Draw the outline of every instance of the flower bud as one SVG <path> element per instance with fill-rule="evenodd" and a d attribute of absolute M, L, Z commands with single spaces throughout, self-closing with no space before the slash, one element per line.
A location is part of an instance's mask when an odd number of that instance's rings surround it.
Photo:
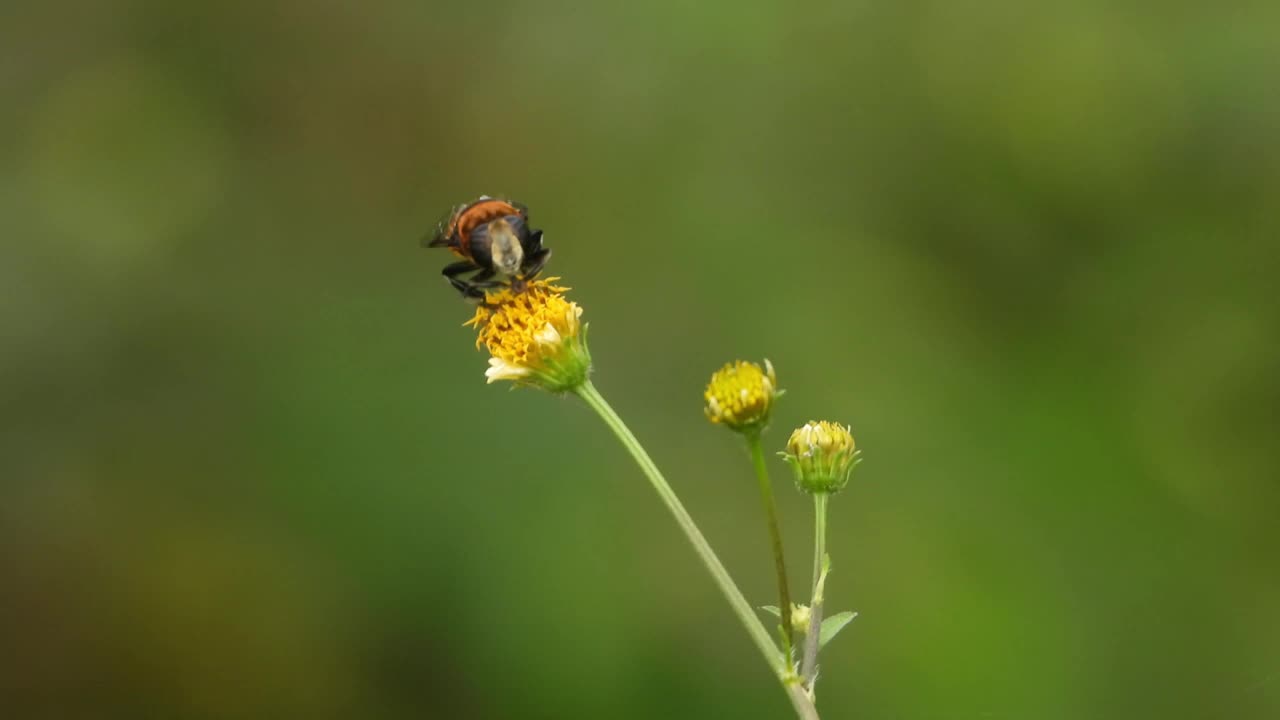
<path fill-rule="evenodd" d="M 798 489 L 808 493 L 836 493 L 846 486 L 852 469 L 861 460 L 849 428 L 825 421 L 819 422 L 812 421 L 792 432 L 782 457 L 794 468 Z"/>
<path fill-rule="evenodd" d="M 704 393 L 706 417 L 714 424 L 721 424 L 738 432 L 758 432 L 767 425 L 774 401 L 779 394 L 774 369 L 766 358 L 763 369 L 757 364 L 740 360 L 726 365 L 714 373 Z"/>
<path fill-rule="evenodd" d="M 792 603 L 792 616 L 791 621 L 792 627 L 802 634 L 806 634 L 811 620 L 811 608 L 807 605 Z"/>

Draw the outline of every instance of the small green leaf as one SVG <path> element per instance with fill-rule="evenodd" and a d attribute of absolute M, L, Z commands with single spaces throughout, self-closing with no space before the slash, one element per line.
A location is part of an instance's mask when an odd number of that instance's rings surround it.
<path fill-rule="evenodd" d="M 780 612 L 778 606 L 767 605 L 765 606 L 761 606 L 760 609 L 765 611 L 775 616 L 780 618 Z"/>
<path fill-rule="evenodd" d="M 824 646 L 832 639 L 850 622 L 857 616 L 857 613 L 852 611 L 845 611 L 833 615 L 824 619 L 821 624 L 820 635 L 820 647 Z"/>

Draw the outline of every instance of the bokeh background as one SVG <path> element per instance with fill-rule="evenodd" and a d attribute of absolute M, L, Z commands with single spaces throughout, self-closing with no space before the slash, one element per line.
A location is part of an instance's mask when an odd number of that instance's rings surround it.
<path fill-rule="evenodd" d="M 787 391 L 767 441 L 779 449 L 789 429 L 813 417 L 851 422 L 866 460 L 832 510 L 830 603 L 862 614 L 826 652 L 819 701 L 825 719 L 1271 718 L 1280 716 L 1280 302 L 1275 288 L 1280 220 L 1280 6 L 1273 2 L 711 2 L 583 3 L 95 2 L 7 3 L 0 12 L 0 488 L 0 713 L 9 718 L 788 718 L 790 707 L 651 490 L 606 429 L 575 401 L 483 385 L 484 358 L 460 324 L 470 313 L 437 274 L 448 258 L 417 243 L 451 205 L 489 192 L 526 202 L 591 324 L 597 382 L 655 456 L 753 601 L 772 602 L 771 566 L 749 464 L 736 438 L 702 419 L 700 393 L 710 371 L 732 358 L 771 358 Z M 810 508 L 773 460 L 796 587 L 807 583 Z"/>

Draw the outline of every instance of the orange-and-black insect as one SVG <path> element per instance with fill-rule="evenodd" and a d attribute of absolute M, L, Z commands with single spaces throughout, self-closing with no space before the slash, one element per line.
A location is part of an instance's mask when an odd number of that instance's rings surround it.
<path fill-rule="evenodd" d="M 429 247 L 445 247 L 462 259 L 445 267 L 442 273 L 464 298 L 483 301 L 486 290 L 506 286 L 521 292 L 527 282 L 538 275 L 552 252 L 542 246 L 542 231 L 530 229 L 527 208 L 517 203 L 482 195 L 477 201 L 455 207 L 439 224 L 433 236 L 423 242 Z M 460 276 L 473 271 L 474 275 L 465 279 Z"/>

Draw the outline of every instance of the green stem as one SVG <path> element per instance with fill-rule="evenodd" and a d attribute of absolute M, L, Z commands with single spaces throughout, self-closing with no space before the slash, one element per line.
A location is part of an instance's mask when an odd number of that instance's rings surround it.
<path fill-rule="evenodd" d="M 770 639 L 769 634 L 672 489 L 647 453 L 622 420 L 589 380 L 574 390 L 601 418 L 631 454 L 683 531 L 770 668 L 782 683 L 799 717 L 803 720 L 820 720 L 816 710 L 804 689 Z"/>
<path fill-rule="evenodd" d="M 815 532 L 814 553 L 812 582 L 815 590 L 819 581 L 825 556 L 826 534 L 827 501 L 829 497 L 827 493 L 815 493 L 814 497 L 815 507 Z"/>
<path fill-rule="evenodd" d="M 779 599 L 782 641 L 784 656 L 790 664 L 793 633 L 791 613 L 791 602 L 781 534 L 777 517 L 776 505 L 760 439 L 759 432 L 746 435 L 756 473 L 772 546 Z"/>
<path fill-rule="evenodd" d="M 815 519 L 815 531 L 812 596 L 810 607 L 810 619 L 801 667 L 801 675 L 807 686 L 811 688 L 816 678 L 818 652 L 820 648 L 821 623 L 824 599 L 822 595 L 822 573 L 826 555 L 826 524 L 828 493 L 814 493 Z"/>

